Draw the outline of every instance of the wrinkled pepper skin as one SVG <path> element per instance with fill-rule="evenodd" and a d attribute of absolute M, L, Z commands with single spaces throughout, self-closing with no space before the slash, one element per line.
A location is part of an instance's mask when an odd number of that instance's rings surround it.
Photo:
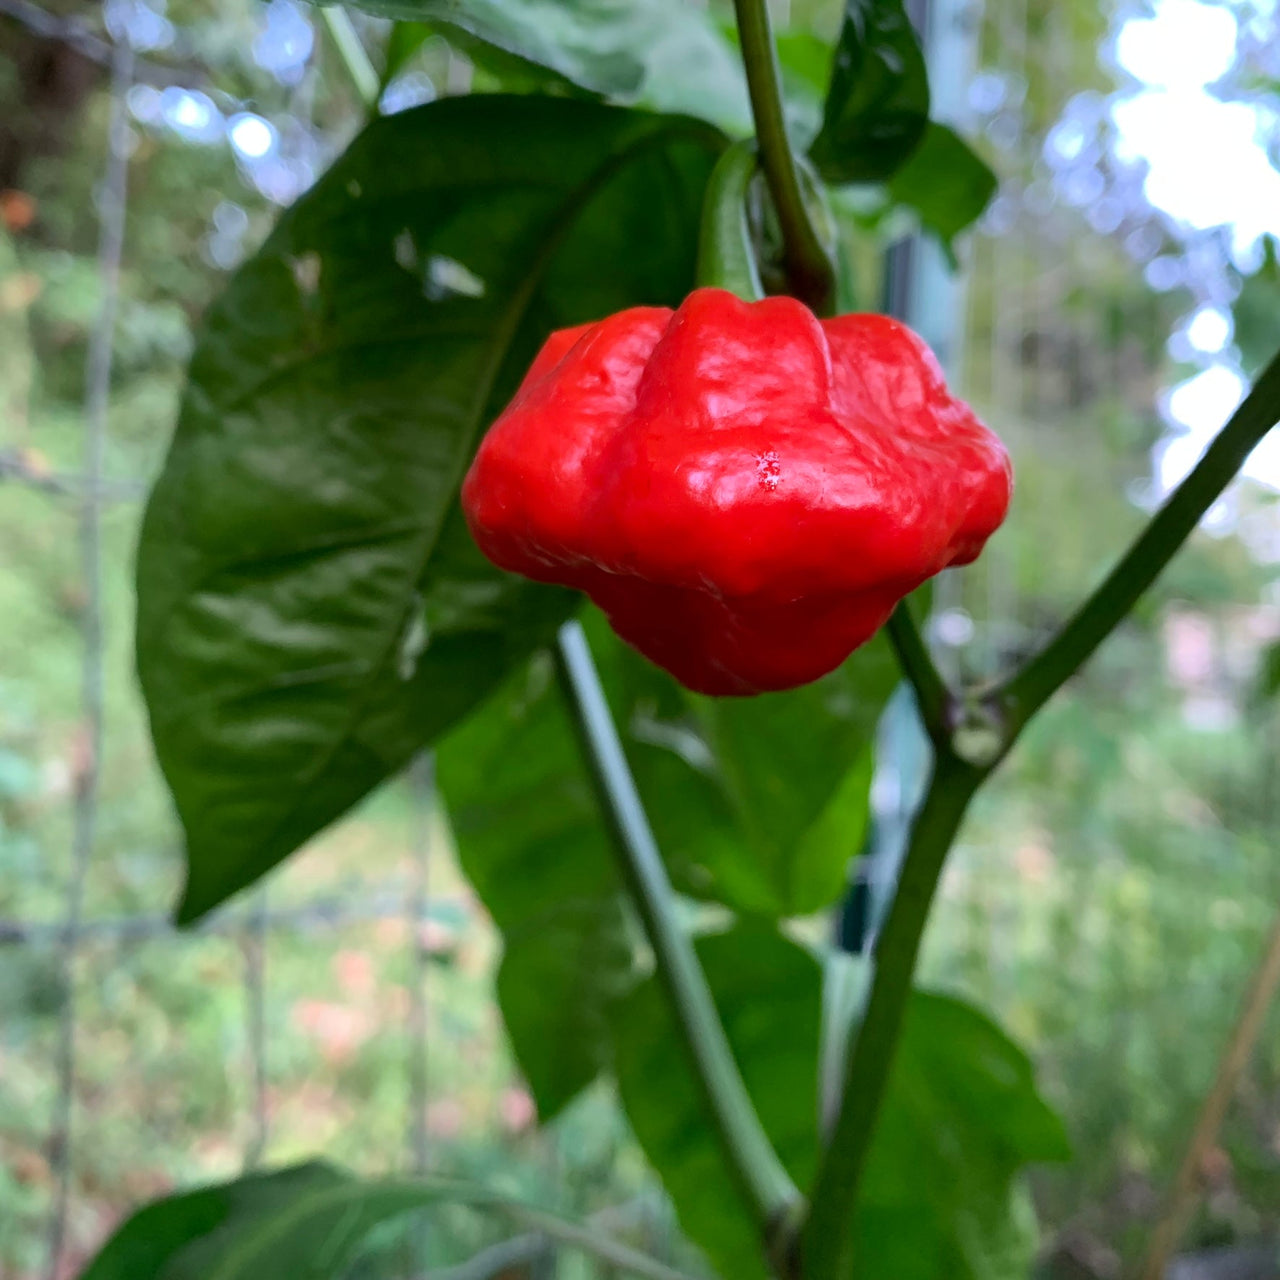
<path fill-rule="evenodd" d="M 898 600 L 943 568 L 972 561 L 1006 514 L 1013 475 L 1004 447 L 966 405 L 949 395 L 933 353 L 906 326 L 884 316 L 855 315 L 819 320 L 799 302 L 781 297 L 748 304 L 722 289 L 701 288 L 677 309 L 638 307 L 549 337 L 511 404 L 489 429 L 466 478 L 461 497 L 470 529 L 481 550 L 500 568 L 582 590 L 605 612 L 618 635 L 691 689 L 712 695 L 739 695 L 792 688 L 828 673 L 883 626 Z"/>

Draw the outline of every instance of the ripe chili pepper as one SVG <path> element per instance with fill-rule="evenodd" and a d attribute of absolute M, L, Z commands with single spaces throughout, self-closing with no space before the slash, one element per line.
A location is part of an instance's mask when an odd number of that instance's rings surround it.
<path fill-rule="evenodd" d="M 1011 466 L 1001 442 L 947 391 L 939 366 L 925 344 L 904 325 L 878 314 L 818 319 L 798 301 L 782 297 L 748 303 L 721 289 L 700 288 L 677 309 L 639 307 L 550 336 L 513 400 L 485 437 L 462 487 L 465 515 L 479 547 L 496 565 L 537 580 L 579 588 L 601 607 L 620 636 L 692 689 L 711 694 L 749 694 L 798 686 L 831 671 L 882 625 L 900 599 L 946 566 L 971 562 L 1005 515 L 1011 491 Z"/>

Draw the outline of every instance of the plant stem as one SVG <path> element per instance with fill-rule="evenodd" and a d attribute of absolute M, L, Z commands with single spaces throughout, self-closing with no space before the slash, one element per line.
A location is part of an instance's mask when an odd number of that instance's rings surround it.
<path fill-rule="evenodd" d="M 325 4 L 320 11 L 338 55 L 358 96 L 372 112 L 378 103 L 380 78 L 345 9 L 339 4 Z"/>
<path fill-rule="evenodd" d="M 1142 1280 L 1162 1280 L 1196 1200 L 1204 1157 L 1215 1142 L 1232 1096 L 1252 1053 L 1266 1013 L 1280 983 L 1280 913 L 1275 918 L 1234 1027 L 1220 1057 L 1213 1085 L 1203 1104 L 1177 1174 L 1164 1217 L 1158 1225 L 1142 1272 Z"/>
<path fill-rule="evenodd" d="M 631 774 L 583 630 L 575 620 L 562 626 L 556 648 L 557 672 L 618 852 L 622 873 L 653 948 L 658 974 L 667 992 L 693 1066 L 705 1094 L 730 1166 L 741 1183 L 766 1242 L 792 1217 L 801 1198 L 766 1136 L 738 1069 L 691 941 L 676 917 L 672 889 Z"/>
<path fill-rule="evenodd" d="M 858 1192 L 896 1050 L 924 928 L 947 855 L 967 806 L 987 771 L 968 765 L 949 753 L 939 751 L 926 796 L 914 820 L 910 840 L 891 907 L 875 950 L 875 974 L 866 1009 L 844 1072 L 844 1086 L 839 1110 L 813 1186 L 811 1209 L 801 1241 L 804 1280 L 847 1280 L 853 1263 L 851 1231 Z"/>
<path fill-rule="evenodd" d="M 954 699 L 929 652 L 906 599 L 902 599 L 889 619 L 887 632 L 905 676 L 913 688 L 922 722 L 936 747 L 943 745 L 952 726 L 948 723 Z"/>
<path fill-rule="evenodd" d="M 620 1242 L 587 1227 L 579 1226 L 538 1210 L 512 1205 L 505 1211 L 515 1222 L 623 1271 L 650 1280 L 694 1280 L 690 1276 L 643 1254 Z"/>
<path fill-rule="evenodd" d="M 934 775 L 915 821 L 895 897 L 879 941 L 874 979 L 864 1018 L 846 1067 L 840 1110 L 813 1189 L 811 1210 L 802 1235 L 805 1280 L 846 1280 L 852 1265 L 850 1231 L 858 1190 L 895 1051 L 924 927 L 945 859 L 970 799 L 1003 757 L 1029 719 L 1086 660 L 1119 623 L 1165 567 L 1280 416 L 1280 352 L 1265 369 L 1242 404 L 1196 465 L 1107 577 L 1044 650 L 996 692 L 994 699 L 1004 713 L 998 746 L 980 765 L 962 761 L 949 737 L 955 727 L 946 723 L 950 696 L 909 614 L 901 607 L 890 620 L 889 633 L 935 745 Z M 1276 976 L 1264 963 L 1225 1063 L 1234 1064 L 1244 1038 L 1256 1035 L 1250 1011 L 1280 978 L 1280 922 L 1273 943 Z M 1207 1104 L 1201 1128 L 1215 1134 L 1222 1115 Z M 1179 1175 L 1193 1184 L 1199 1156 Z M 1221 1097 L 1211 1095 L 1212 1106 L 1224 1107 L 1229 1088 Z M 1188 1192 L 1175 1192 L 1173 1215 Z"/>
<path fill-rule="evenodd" d="M 734 0 L 738 27 L 762 166 L 782 234 L 784 262 L 789 283 L 795 295 L 819 315 L 830 314 L 834 299 L 834 269 L 816 231 L 804 201 L 797 165 L 786 131 L 779 70 L 766 0 Z"/>
<path fill-rule="evenodd" d="M 1131 610 L 1242 467 L 1250 452 L 1280 418 L 1280 356 L 1278 352 L 1256 381 L 1250 393 L 1201 458 L 1101 584 L 1046 647 L 1004 685 L 1002 694 L 1009 716 L 1010 741 L 1040 707 L 1076 672 Z"/>

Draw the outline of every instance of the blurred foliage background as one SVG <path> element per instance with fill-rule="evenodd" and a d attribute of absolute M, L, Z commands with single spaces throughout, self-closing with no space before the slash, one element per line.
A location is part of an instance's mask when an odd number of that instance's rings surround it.
<path fill-rule="evenodd" d="M 429 766 L 386 788 L 253 893 L 192 934 L 176 935 L 163 920 L 181 881 L 180 839 L 153 761 L 131 666 L 132 554 L 141 495 L 163 456 L 198 315 L 224 278 L 357 129 L 361 113 L 315 10 L 291 0 L 0 1 L 0 1277 L 44 1275 L 50 1209 L 64 1168 L 71 1184 L 69 1276 L 127 1208 L 172 1186 L 321 1152 L 367 1171 L 414 1167 L 481 1175 L 581 1215 L 625 1200 L 656 1253 L 680 1256 L 673 1225 L 606 1089 L 596 1088 L 546 1131 L 511 1067 L 492 999 L 495 938 L 452 862 L 447 822 L 433 807 Z M 950 281 L 935 242 L 914 238 L 914 316 L 947 357 L 959 388 L 1009 443 L 1019 474 L 1013 514 L 980 563 L 938 585 L 932 637 L 951 669 L 984 674 L 1028 649 L 1090 586 L 1230 410 L 1246 373 L 1280 342 L 1279 198 L 1267 224 L 1268 186 L 1240 187 L 1238 216 L 1180 206 L 1127 104 L 1163 92 L 1171 129 L 1196 87 L 1254 113 L 1261 168 L 1280 163 L 1280 42 L 1275 9 L 1258 0 L 1209 5 L 993 0 L 933 6 L 936 99 L 997 170 L 1002 186 Z M 1132 620 L 1038 721 L 967 823 L 928 942 L 926 978 L 983 1002 L 1031 1051 L 1074 1139 L 1075 1161 L 1037 1180 L 1046 1275 L 1118 1276 L 1147 1236 L 1280 895 L 1274 694 L 1280 470 L 1261 455 Z M 77 543 L 87 343 L 103 297 L 98 242 L 110 101 L 107 34 L 130 39 L 139 59 L 130 93 L 127 221 L 110 401 L 104 556 L 106 743 L 80 945 L 65 963 L 74 803 L 87 751 L 81 694 L 86 590 Z M 1280 1014 L 1271 1019 L 1212 1161 L 1193 1243 L 1253 1241 L 1280 1233 Z M 725 6 L 683 6 L 682 33 L 632 52 L 644 66 L 634 99 L 744 129 L 747 117 Z M 384 111 L 459 92 L 523 88 L 520 70 L 433 35 L 388 78 Z M 813 128 L 840 7 L 836 0 L 793 0 L 774 7 L 797 129 Z M 908 217 L 843 198 L 837 203 L 862 305 L 878 305 L 883 249 L 913 234 Z M 1142 26 L 1173 14 L 1200 45 L 1230 44 L 1205 80 L 1142 49 Z M 414 1244 L 426 1262 L 448 1262 L 487 1237 L 464 1213 Z M 883 751 L 875 791 L 883 815 L 900 808 L 916 768 L 908 746 Z M 61 1057 L 71 1008 L 77 1048 L 71 1142 L 56 1140 Z M 636 0 L 637 33 L 667 31 L 660 0 Z M 1219 181 L 1195 167 L 1208 144 L 1182 138 L 1191 188 Z M 390 24 L 359 18 L 357 28 L 378 62 Z M 398 1274 L 399 1244 L 387 1243 L 361 1274 Z M 1228 20 L 1198 36 L 1201 9 Z"/>

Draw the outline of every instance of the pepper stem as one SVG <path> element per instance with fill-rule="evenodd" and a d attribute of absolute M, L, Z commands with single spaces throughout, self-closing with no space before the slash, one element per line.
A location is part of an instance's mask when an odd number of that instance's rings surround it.
<path fill-rule="evenodd" d="M 797 1216 L 801 1198 L 764 1131 L 735 1060 L 691 940 L 673 912 L 674 893 L 639 797 L 583 629 L 573 620 L 560 629 L 555 654 L 557 674 L 618 853 L 619 866 L 654 953 L 657 974 L 665 988 L 693 1068 L 702 1088 L 725 1152 L 759 1226 L 763 1243 L 771 1247 Z"/>
<path fill-rule="evenodd" d="M 898 604 L 887 625 L 887 633 L 905 676 L 913 688 L 922 722 L 935 746 L 943 747 L 951 732 L 950 713 L 955 703 L 955 698 L 935 664 L 911 612 L 908 600 L 904 598 Z"/>
<path fill-rule="evenodd" d="M 782 235 L 784 264 L 791 291 L 818 315 L 832 315 L 835 296 L 835 275 L 832 263 L 821 242 L 804 201 L 797 164 L 786 130 L 779 69 L 766 0 L 734 0 L 736 15 L 761 162 Z"/>
<path fill-rule="evenodd" d="M 852 1224 L 862 1178 L 901 1033 L 920 944 L 945 861 L 971 797 L 987 774 L 939 749 L 926 796 L 916 814 L 894 898 L 876 946 L 874 978 L 868 1002 L 847 1060 L 839 1110 L 811 1192 L 811 1212 L 803 1228 L 802 1253 L 805 1280 L 848 1280 L 853 1268 Z"/>
<path fill-rule="evenodd" d="M 376 114 L 379 95 L 379 76 L 345 8 L 335 4 L 323 6 L 320 11 L 331 39 L 351 83 L 362 103 L 367 106 L 371 114 Z"/>

